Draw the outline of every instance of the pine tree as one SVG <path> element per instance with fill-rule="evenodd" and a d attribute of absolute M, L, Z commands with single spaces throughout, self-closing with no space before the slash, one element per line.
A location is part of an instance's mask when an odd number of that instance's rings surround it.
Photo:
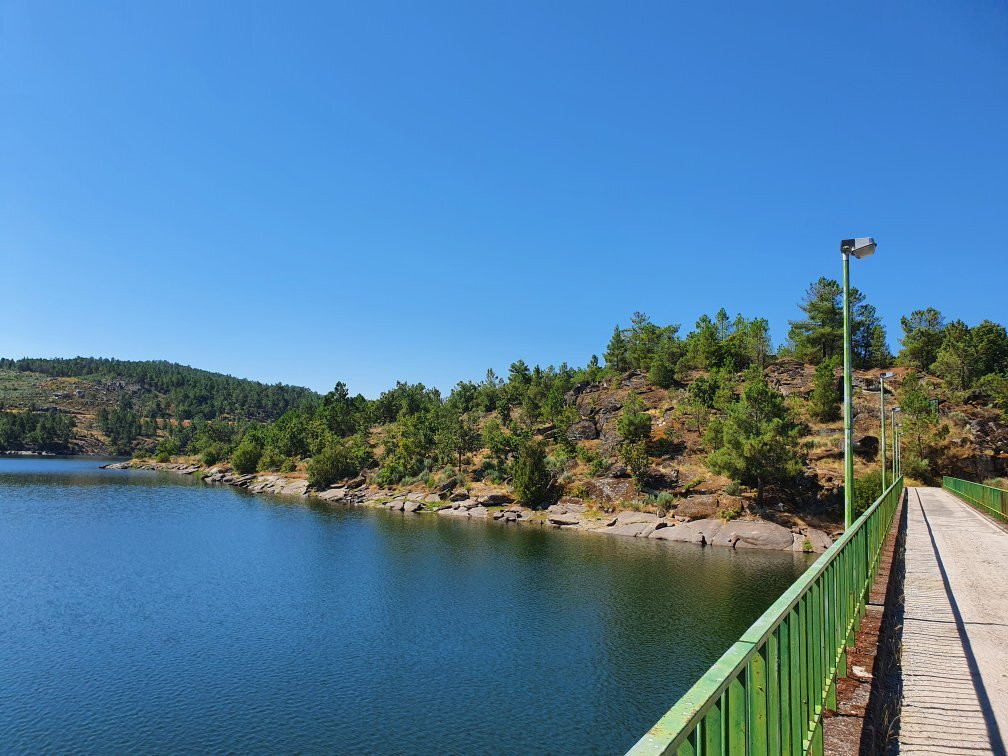
<path fill-rule="evenodd" d="M 943 343 L 945 324 L 942 314 L 934 308 L 927 308 L 923 310 L 915 310 L 908 316 L 901 317 L 901 324 L 904 334 L 901 341 L 902 348 L 897 358 L 901 364 L 911 366 L 922 372 L 928 372 L 937 358 L 938 352 Z"/>
<path fill-rule="evenodd" d="M 839 380 L 836 374 L 836 360 L 825 360 L 816 367 L 812 394 L 810 400 L 810 410 L 813 416 L 822 422 L 829 422 L 837 420 L 840 416 L 841 402 L 841 394 Z"/>
<path fill-rule="evenodd" d="M 762 504 L 764 489 L 768 484 L 780 483 L 796 476 L 801 471 L 802 463 L 799 453 L 799 429 L 793 420 L 781 394 L 770 387 L 761 372 L 751 369 L 743 386 L 739 400 L 728 407 L 724 417 L 710 428 L 708 434 L 713 450 L 708 458 L 708 465 L 712 471 L 723 474 L 740 483 L 756 487 L 758 504 Z"/>
<path fill-rule="evenodd" d="M 628 358 L 627 343 L 622 331 L 617 324 L 614 328 L 613 334 L 604 357 L 606 366 L 614 371 L 622 373 L 628 369 Z"/>

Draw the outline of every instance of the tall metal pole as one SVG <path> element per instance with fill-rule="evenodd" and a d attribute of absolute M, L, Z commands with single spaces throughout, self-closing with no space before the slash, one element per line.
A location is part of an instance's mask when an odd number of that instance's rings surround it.
<path fill-rule="evenodd" d="M 843 317 L 844 339 L 844 448 L 845 470 L 844 480 L 845 500 L 845 528 L 850 528 L 854 519 L 854 489 L 853 431 L 851 359 L 851 327 L 849 273 L 849 252 L 842 249 L 843 265 Z"/>
<path fill-rule="evenodd" d="M 886 440 L 884 392 L 884 373 L 880 373 L 879 381 L 880 383 L 880 394 L 881 442 L 881 471 L 882 493 L 886 492 Z"/>
<path fill-rule="evenodd" d="M 892 462 L 892 478 L 894 482 L 897 478 L 896 444 L 896 426 L 895 417 L 897 409 L 896 407 L 891 410 L 892 442 L 893 453 Z"/>
<path fill-rule="evenodd" d="M 901 445 L 902 435 L 899 425 L 897 428 L 895 453 L 897 468 L 897 476 L 902 474 Z"/>

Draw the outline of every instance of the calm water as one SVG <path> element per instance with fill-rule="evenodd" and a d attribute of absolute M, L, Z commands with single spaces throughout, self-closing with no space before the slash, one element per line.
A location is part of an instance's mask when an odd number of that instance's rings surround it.
<path fill-rule="evenodd" d="M 331 511 L 151 472 L 99 470 L 95 459 L 0 459 L 0 751 L 166 752 L 193 751 L 444 753 L 618 753 L 630 746 L 807 565 L 807 557 L 589 536 L 366 510 Z"/>

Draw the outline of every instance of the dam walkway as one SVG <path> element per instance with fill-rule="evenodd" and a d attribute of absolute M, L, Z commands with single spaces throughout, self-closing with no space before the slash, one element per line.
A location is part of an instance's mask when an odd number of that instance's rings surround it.
<path fill-rule="evenodd" d="M 899 720 L 899 751 L 905 754 L 1004 754 L 1008 732 L 1008 532 L 942 488 L 908 488 L 902 650 L 902 705 Z"/>

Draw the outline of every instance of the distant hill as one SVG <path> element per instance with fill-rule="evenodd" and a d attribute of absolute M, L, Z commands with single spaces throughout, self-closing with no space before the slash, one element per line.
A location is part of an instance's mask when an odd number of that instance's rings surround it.
<path fill-rule="evenodd" d="M 103 358 L 77 357 L 65 359 L 0 359 L 0 450 L 14 450 L 89 453 L 126 452 L 153 445 L 169 424 L 218 419 L 239 423 L 246 421 L 269 422 L 318 395 L 307 388 L 282 384 L 271 385 L 164 361 L 128 361 Z"/>

